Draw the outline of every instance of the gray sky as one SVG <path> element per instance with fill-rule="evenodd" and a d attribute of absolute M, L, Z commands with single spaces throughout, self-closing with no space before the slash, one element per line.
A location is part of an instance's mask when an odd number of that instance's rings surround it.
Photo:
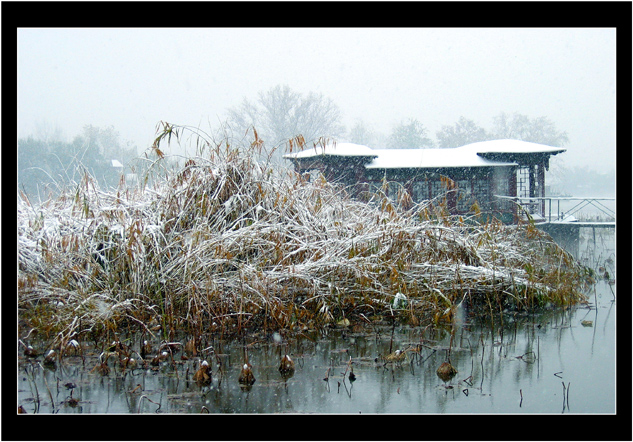
<path fill-rule="evenodd" d="M 25 138 L 43 126 L 60 128 L 68 141 L 79 134 L 86 123 L 101 127 L 112 126 L 142 151 L 151 144 L 159 120 L 185 125 L 218 126 L 228 108 L 237 106 L 244 98 L 254 101 L 258 93 L 283 83 L 299 93 L 318 92 L 333 100 L 340 108 L 348 129 L 359 119 L 377 131 L 387 135 L 395 124 L 412 117 L 422 122 L 432 139 L 443 125 L 454 125 L 461 115 L 486 128 L 492 127 L 493 117 L 503 112 L 525 114 L 532 118 L 546 116 L 570 136 L 563 162 L 568 166 L 585 166 L 602 171 L 615 168 L 615 29 L 581 28 L 556 29 L 432 28 L 316 28 L 102 29 L 48 29 L 18 29 L 18 135 Z"/>

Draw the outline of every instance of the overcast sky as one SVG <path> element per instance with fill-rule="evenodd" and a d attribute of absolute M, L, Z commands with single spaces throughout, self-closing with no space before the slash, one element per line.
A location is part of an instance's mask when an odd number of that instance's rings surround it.
<path fill-rule="evenodd" d="M 517 112 L 533 118 L 546 116 L 570 136 L 563 162 L 568 166 L 587 166 L 599 170 L 613 170 L 615 162 L 616 43 L 615 29 L 579 28 L 558 29 L 430 28 L 325 28 L 103 29 L 45 29 L 18 29 L 18 137 L 27 137 L 42 127 L 59 128 L 68 141 L 81 132 L 83 125 L 112 126 L 126 139 L 139 147 L 139 152 L 151 144 L 159 120 L 186 125 L 217 126 L 228 108 L 237 106 L 245 98 L 255 102 L 258 93 L 283 84 L 300 93 L 318 92 L 337 103 L 348 129 L 358 120 L 387 135 L 395 124 L 414 117 L 427 128 L 432 139 L 443 125 L 454 125 L 461 115 L 489 129 L 496 114 Z"/>

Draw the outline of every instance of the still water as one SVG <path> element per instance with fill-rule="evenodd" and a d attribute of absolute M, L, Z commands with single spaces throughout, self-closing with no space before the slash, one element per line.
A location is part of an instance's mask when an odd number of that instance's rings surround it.
<path fill-rule="evenodd" d="M 596 240 L 586 232 L 581 232 L 582 252 L 578 258 L 596 269 L 603 267 L 610 272 L 609 280 L 601 278 L 588 293 L 589 304 L 567 309 L 551 309 L 537 314 L 517 315 L 510 313 L 497 319 L 494 326 L 465 312 L 453 330 L 436 330 L 407 327 L 366 329 L 361 332 L 337 329 L 323 335 L 287 340 L 263 339 L 250 345 L 247 354 L 257 381 L 249 390 L 239 385 L 238 379 L 244 360 L 243 342 L 213 342 L 216 356 L 205 355 L 213 370 L 211 386 L 198 386 L 191 378 L 199 366 L 198 359 L 163 364 L 155 370 L 141 369 L 122 371 L 113 365 L 107 377 L 92 371 L 96 359 L 73 357 L 53 370 L 21 360 L 18 367 L 18 403 L 29 413 L 321 413 L 483 413 L 612 414 L 616 412 L 616 346 L 615 245 L 613 233 L 605 229 Z M 295 375 L 284 381 L 278 370 L 281 356 L 288 353 L 295 363 Z M 458 373 L 446 383 L 437 376 L 436 370 L 448 357 Z M 386 362 L 382 357 L 409 348 L 401 362 Z"/>

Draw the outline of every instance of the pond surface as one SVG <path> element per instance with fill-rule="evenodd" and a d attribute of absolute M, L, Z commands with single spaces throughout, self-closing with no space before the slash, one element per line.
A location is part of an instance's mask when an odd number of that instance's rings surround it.
<path fill-rule="evenodd" d="M 248 341 L 248 356 L 256 380 L 250 389 L 240 386 L 238 379 L 244 360 L 243 342 L 212 342 L 216 355 L 202 353 L 213 369 L 211 385 L 200 386 L 192 380 L 201 358 L 180 361 L 180 354 L 154 368 L 123 370 L 111 360 L 110 373 L 104 376 L 92 370 L 97 361 L 97 354 L 86 350 L 84 363 L 79 356 L 67 357 L 52 370 L 25 360 L 20 349 L 17 402 L 29 413 L 316 413 L 483 413 L 612 414 L 616 412 L 616 309 L 613 235 L 601 235 L 600 244 L 585 239 L 582 259 L 596 267 L 609 266 L 610 280 L 600 279 L 589 292 L 589 304 L 567 309 L 551 309 L 538 314 L 520 315 L 509 313 L 492 326 L 463 311 L 454 330 L 434 330 L 417 327 L 368 328 L 358 332 L 336 328 L 324 335 L 282 340 L 275 336 L 265 337 L 256 342 Z M 278 369 L 282 354 L 288 353 L 296 365 L 294 375 L 284 381 Z M 459 372 L 445 383 L 435 372 L 450 357 L 451 363 Z M 406 349 L 405 357 L 399 362 L 385 360 L 384 356 Z"/>

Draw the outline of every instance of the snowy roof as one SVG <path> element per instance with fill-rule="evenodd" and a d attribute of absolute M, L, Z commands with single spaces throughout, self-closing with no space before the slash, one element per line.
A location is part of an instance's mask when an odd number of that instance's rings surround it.
<path fill-rule="evenodd" d="M 284 157 L 289 159 L 296 158 L 309 158 L 321 155 L 344 156 L 364 156 L 373 157 L 377 156 L 377 152 L 367 146 L 351 143 L 329 143 L 324 146 L 314 146 L 316 147 L 306 149 L 300 152 L 285 155 Z"/>
<path fill-rule="evenodd" d="M 365 167 L 369 169 L 412 168 L 437 168 L 458 167 L 462 168 L 469 167 L 483 167 L 517 165 L 513 162 L 488 160 L 478 155 L 476 151 L 459 148 L 451 148 L 439 149 L 436 148 L 432 149 L 383 149 L 373 150 L 379 155 Z"/>
<path fill-rule="evenodd" d="M 112 167 L 119 168 L 123 168 L 124 166 L 123 167 L 122 163 L 115 159 L 112 159 L 111 162 Z"/>
<path fill-rule="evenodd" d="M 518 165 L 510 158 L 514 154 L 532 154 L 536 153 L 557 154 L 566 150 L 541 144 L 507 139 L 478 142 L 455 148 L 411 149 L 372 149 L 367 146 L 350 143 L 339 143 L 307 149 L 301 152 L 285 155 L 285 158 L 292 159 L 313 158 L 320 155 L 343 156 L 355 156 L 374 157 L 365 167 L 369 169 L 416 168 L 488 167 Z M 509 154 L 504 160 L 486 158 L 486 154 Z"/>
<path fill-rule="evenodd" d="M 542 144 L 511 139 L 501 139 L 499 140 L 492 140 L 473 143 L 461 147 L 458 149 L 471 149 L 481 154 L 490 153 L 544 153 L 557 154 L 565 151 L 565 149 L 550 146 Z"/>

